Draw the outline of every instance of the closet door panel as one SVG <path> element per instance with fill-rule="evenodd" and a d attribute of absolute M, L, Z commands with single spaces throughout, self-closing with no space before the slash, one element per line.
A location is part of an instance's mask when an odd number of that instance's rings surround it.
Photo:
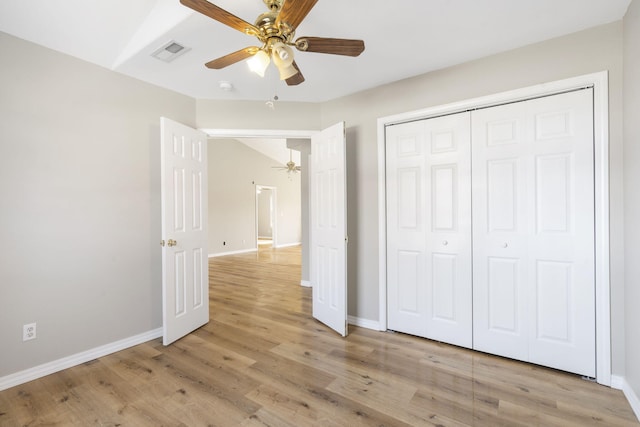
<path fill-rule="evenodd" d="M 456 291 L 455 287 L 456 281 L 456 256 L 451 254 L 437 253 L 433 253 L 431 265 L 433 267 L 431 280 L 435 284 L 432 288 L 431 301 L 431 305 L 430 309 L 432 317 L 435 321 L 451 322 L 456 322 Z"/>
<path fill-rule="evenodd" d="M 518 176 L 519 163 L 517 158 L 499 158 L 501 159 L 487 161 L 486 166 L 486 181 L 487 203 L 486 207 L 487 229 L 488 232 L 517 232 L 518 215 L 517 194 L 519 181 Z"/>
<path fill-rule="evenodd" d="M 522 323 L 517 309 L 518 305 L 520 290 L 523 287 L 518 278 L 519 264 L 519 260 L 512 258 L 504 258 L 492 257 L 488 259 L 488 283 L 487 298 L 488 328 L 492 331 L 499 332 L 515 336 L 519 336 L 522 332 Z"/>
<path fill-rule="evenodd" d="M 475 111 L 472 117 L 473 154 L 474 345 L 477 349 L 589 376 L 595 376 L 595 314 L 593 143 L 591 90 L 583 90 Z M 506 270 L 499 273 L 510 259 L 516 267 L 511 288 Z"/>
<path fill-rule="evenodd" d="M 548 340 L 560 342 L 569 342 L 571 338 L 571 318 L 570 313 L 572 304 L 571 299 L 575 292 L 573 280 L 574 274 L 572 263 L 560 262 L 538 261 L 536 267 L 536 282 L 535 293 L 537 303 L 535 317 L 538 321 L 536 326 L 537 334 L 537 339 Z"/>
<path fill-rule="evenodd" d="M 457 184 L 458 174 L 456 164 L 445 164 L 445 165 L 432 166 L 431 175 L 432 188 L 431 192 L 432 196 L 431 203 L 433 223 L 433 230 L 441 232 L 451 232 L 457 228 L 457 219 L 456 204 L 459 197 Z"/>
<path fill-rule="evenodd" d="M 387 213 L 388 327 L 391 329 L 468 347 L 472 346 L 471 312 L 470 167 L 469 113 L 454 115 L 387 127 Z"/>
<path fill-rule="evenodd" d="M 529 101 L 527 105 L 533 121 L 534 137 L 531 144 L 532 182 L 532 220 L 530 246 L 530 268 L 532 272 L 530 279 L 530 361 L 536 363 L 595 378 L 595 274 L 593 120 L 592 89 L 588 89 Z"/>
<path fill-rule="evenodd" d="M 426 306 L 427 302 L 426 277 L 426 238 L 427 228 L 425 212 L 427 210 L 425 188 L 427 181 L 425 159 L 424 125 L 421 121 L 391 127 L 387 129 L 387 233 L 387 273 L 388 329 L 425 337 L 426 331 Z"/>
<path fill-rule="evenodd" d="M 398 312 L 410 317 L 419 317 L 421 308 L 418 303 L 423 298 L 423 292 L 420 288 L 424 278 L 423 269 L 421 265 L 421 254 L 417 251 L 413 251 L 399 250 L 397 254 L 398 270 L 397 279 L 397 308 Z"/>
<path fill-rule="evenodd" d="M 527 166 L 522 156 L 526 117 L 521 104 L 513 104 L 507 111 L 502 107 L 480 110 L 472 114 L 473 226 L 473 333 L 474 349 L 520 360 L 528 360 L 527 271 L 526 225 L 527 209 L 525 194 L 527 189 Z"/>
<path fill-rule="evenodd" d="M 428 260 L 427 268 L 429 272 L 426 283 L 429 301 L 427 308 L 427 336 L 432 339 L 470 348 L 472 344 L 472 299 L 471 270 L 471 191 L 470 116 L 469 112 L 425 120 L 426 142 L 428 151 L 427 162 L 430 172 L 430 183 L 427 198 L 430 208 L 427 222 L 430 226 L 427 232 L 426 241 Z"/>

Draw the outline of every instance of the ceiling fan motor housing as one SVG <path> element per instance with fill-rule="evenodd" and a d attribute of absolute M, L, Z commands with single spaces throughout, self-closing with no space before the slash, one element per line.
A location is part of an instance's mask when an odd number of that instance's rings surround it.
<path fill-rule="evenodd" d="M 278 14 L 278 12 L 270 11 L 260 15 L 255 22 L 255 27 L 259 29 L 260 33 L 255 35 L 266 45 L 269 45 L 272 39 L 285 43 L 290 44 L 294 37 L 295 33 L 294 29 L 290 25 L 285 22 L 276 23 Z"/>

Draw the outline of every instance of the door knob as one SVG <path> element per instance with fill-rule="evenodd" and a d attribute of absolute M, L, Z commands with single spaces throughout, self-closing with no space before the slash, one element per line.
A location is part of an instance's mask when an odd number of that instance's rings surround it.
<path fill-rule="evenodd" d="M 449 245 L 448 244 L 448 241 L 445 240 L 441 243 L 445 246 Z"/>
<path fill-rule="evenodd" d="M 173 240 L 174 239 L 169 239 L 167 243 L 167 246 L 172 247 L 177 245 L 177 241 Z"/>
<path fill-rule="evenodd" d="M 503 243 L 502 247 L 505 248 L 509 247 L 508 246 L 508 243 L 504 242 L 506 243 Z"/>

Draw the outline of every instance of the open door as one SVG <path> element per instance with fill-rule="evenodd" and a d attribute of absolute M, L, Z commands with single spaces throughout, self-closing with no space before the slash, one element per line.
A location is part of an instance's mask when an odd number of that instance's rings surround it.
<path fill-rule="evenodd" d="M 208 275 L 207 229 L 208 214 L 207 195 L 207 151 L 206 134 L 165 118 L 161 118 L 161 175 L 162 230 L 163 308 L 163 344 L 167 345 L 205 324 L 209 321 Z"/>
<path fill-rule="evenodd" d="M 311 137 L 310 176 L 310 275 L 313 289 L 312 293 L 313 317 L 330 327 L 343 336 L 348 334 L 347 320 L 346 251 L 347 238 L 346 229 L 346 178 L 345 155 L 345 122 L 341 122 Z"/>

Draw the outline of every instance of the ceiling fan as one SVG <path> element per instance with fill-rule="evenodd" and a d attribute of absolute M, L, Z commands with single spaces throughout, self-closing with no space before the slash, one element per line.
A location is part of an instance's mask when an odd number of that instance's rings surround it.
<path fill-rule="evenodd" d="M 302 37 L 295 39 L 295 30 L 319 0 L 263 0 L 269 11 L 259 15 L 253 25 L 206 0 L 179 0 L 182 4 L 230 27 L 249 35 L 255 36 L 262 45 L 247 47 L 208 62 L 204 65 L 211 69 L 221 69 L 240 61 L 250 58 L 249 63 L 251 70 L 262 76 L 272 59 L 278 69 L 281 80 L 285 80 L 288 86 L 292 86 L 300 84 L 305 80 L 293 57 L 292 45 L 301 52 L 311 52 L 351 56 L 356 57 L 365 50 L 364 41 L 360 40 L 314 37 Z"/>
<path fill-rule="evenodd" d="M 301 166 L 297 166 L 295 162 L 292 159 L 292 151 L 290 148 L 290 159 L 286 164 L 285 166 L 273 166 L 272 168 L 286 171 L 288 174 L 295 173 L 301 171 Z"/>

